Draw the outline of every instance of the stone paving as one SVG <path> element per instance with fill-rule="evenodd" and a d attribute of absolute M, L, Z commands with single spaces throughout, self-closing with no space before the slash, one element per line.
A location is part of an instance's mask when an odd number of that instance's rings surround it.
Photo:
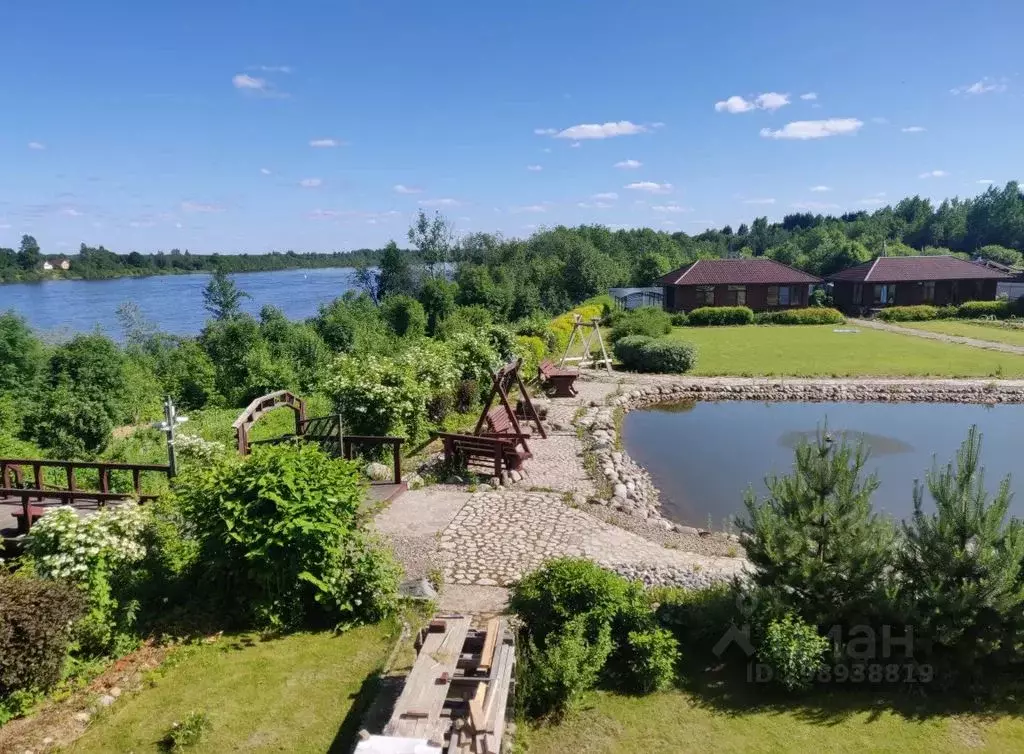
<path fill-rule="evenodd" d="M 438 544 L 444 563 L 446 582 L 498 586 L 510 584 L 548 559 L 561 556 L 585 557 L 612 569 L 672 569 L 684 581 L 691 581 L 696 585 L 730 577 L 741 572 L 745 561 L 739 558 L 719 557 L 669 549 L 633 533 L 601 521 L 581 510 L 567 505 L 558 493 L 513 490 L 477 493 L 466 504 L 442 533 Z"/>

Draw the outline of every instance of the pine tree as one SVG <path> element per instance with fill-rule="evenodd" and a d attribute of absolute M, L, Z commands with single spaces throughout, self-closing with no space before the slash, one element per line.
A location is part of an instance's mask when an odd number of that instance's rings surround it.
<path fill-rule="evenodd" d="M 1008 477 L 1002 481 L 993 499 L 986 493 L 980 459 L 982 437 L 973 425 L 955 460 L 942 469 L 935 464 L 923 484 L 915 483 L 913 519 L 903 526 L 905 540 L 898 560 L 903 579 L 901 592 L 907 616 L 919 636 L 933 642 L 933 657 L 953 676 L 971 669 L 976 675 L 983 671 L 984 661 L 1017 655 L 1018 637 L 1024 630 L 1024 581 L 1021 568 L 1024 557 L 1024 532 L 1019 522 L 1006 520 L 1012 496 Z M 923 509 L 925 487 L 936 505 L 936 513 L 925 513 Z"/>
<path fill-rule="evenodd" d="M 784 607 L 825 630 L 836 624 L 846 626 L 873 621 L 885 612 L 885 581 L 891 572 L 894 529 L 890 522 L 873 514 L 870 498 L 879 485 L 875 475 L 863 475 L 868 454 L 863 445 L 851 446 L 844 440 L 836 443 L 825 428 L 814 443 L 799 444 L 793 474 L 765 479 L 770 494 L 761 501 L 750 491 L 745 500 L 749 518 L 738 522 L 747 539 L 746 551 L 754 567 L 753 580 L 784 603 Z"/>

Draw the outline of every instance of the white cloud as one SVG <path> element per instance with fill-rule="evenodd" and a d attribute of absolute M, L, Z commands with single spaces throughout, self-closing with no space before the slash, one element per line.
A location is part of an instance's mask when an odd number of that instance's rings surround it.
<path fill-rule="evenodd" d="M 885 200 L 875 197 L 877 198 L 867 198 L 859 200 L 857 204 L 868 206 L 877 206 L 885 204 Z"/>
<path fill-rule="evenodd" d="M 338 211 L 334 210 L 317 209 L 309 212 L 306 216 L 310 219 L 318 220 L 323 219 L 331 219 L 339 217 L 342 213 Z"/>
<path fill-rule="evenodd" d="M 331 138 L 322 138 L 320 139 L 314 139 L 309 142 L 309 146 L 316 148 L 333 148 L 339 146 L 340 142 Z"/>
<path fill-rule="evenodd" d="M 982 185 L 990 185 L 995 183 L 995 181 L 991 179 L 979 179 L 979 180 L 975 182 Z"/>
<path fill-rule="evenodd" d="M 650 124 L 649 124 L 651 128 L 657 129 L 665 127 L 666 123 L 658 121 Z"/>
<path fill-rule="evenodd" d="M 617 122 L 607 122 L 603 124 L 583 124 L 572 126 L 554 134 L 555 138 L 560 138 L 577 140 L 600 139 L 640 134 L 648 131 L 647 127 L 635 124 L 629 121 L 619 121 Z"/>
<path fill-rule="evenodd" d="M 789 93 L 785 94 L 773 92 L 759 94 L 755 100 L 755 102 L 758 108 L 771 111 L 778 109 L 790 103 Z"/>
<path fill-rule="evenodd" d="M 528 205 L 509 208 L 511 213 L 542 213 L 547 211 L 547 207 L 542 204 L 536 204 L 532 205 Z"/>
<path fill-rule="evenodd" d="M 776 200 L 773 198 L 754 198 L 752 199 L 748 199 L 743 201 L 744 204 L 759 205 L 767 205 L 774 204 Z"/>
<path fill-rule="evenodd" d="M 189 200 L 185 201 L 180 204 L 180 209 L 185 212 L 194 213 L 212 213 L 223 212 L 225 208 L 221 205 L 197 202 Z"/>
<path fill-rule="evenodd" d="M 316 188 L 322 186 L 323 182 L 321 178 L 305 178 L 307 179 L 302 179 L 299 183 L 300 186 L 304 188 Z"/>
<path fill-rule="evenodd" d="M 663 226 L 669 227 L 673 227 L 677 225 L 678 224 L 674 221 L 670 220 L 665 220 L 661 222 L 662 227 Z"/>
<path fill-rule="evenodd" d="M 260 173 L 264 175 L 271 175 L 272 171 L 266 168 L 260 168 Z"/>
<path fill-rule="evenodd" d="M 265 79 L 250 76 L 246 74 L 237 74 L 232 79 L 233 87 L 240 89 L 262 91 L 266 90 L 268 84 Z"/>
<path fill-rule="evenodd" d="M 603 192 L 592 195 L 592 198 L 596 200 L 617 200 L 619 197 L 617 193 L 613 192 Z"/>
<path fill-rule="evenodd" d="M 285 65 L 280 65 L 276 66 L 272 65 L 262 65 L 253 67 L 255 70 L 259 70 L 264 72 L 277 73 L 283 73 L 287 74 L 292 72 L 293 69 L 289 66 Z"/>
<path fill-rule="evenodd" d="M 546 147 L 541 150 L 544 153 L 551 153 L 551 148 L 547 147 Z"/>
<path fill-rule="evenodd" d="M 818 95 L 814 92 L 810 92 L 799 95 L 801 100 L 812 101 L 817 99 Z"/>
<path fill-rule="evenodd" d="M 925 127 L 917 126 L 909 126 L 901 128 L 901 131 L 905 133 L 918 133 L 926 131 Z"/>
<path fill-rule="evenodd" d="M 636 169 L 642 166 L 643 163 L 637 160 L 633 159 L 627 159 L 615 163 L 613 167 L 621 169 Z"/>
<path fill-rule="evenodd" d="M 714 108 L 717 112 L 726 112 L 736 114 L 758 109 L 773 111 L 791 103 L 789 93 L 766 92 L 758 95 L 750 101 L 739 95 L 733 95 L 724 100 L 715 103 Z"/>
<path fill-rule="evenodd" d="M 674 203 L 659 205 L 652 205 L 651 209 L 656 212 L 665 213 L 680 213 L 692 211 L 692 208 L 679 205 Z"/>
<path fill-rule="evenodd" d="M 625 188 L 633 190 L 643 191 L 655 194 L 662 194 L 671 193 L 673 186 L 669 183 L 659 184 L 659 183 L 647 181 L 643 181 L 627 184 Z"/>
<path fill-rule="evenodd" d="M 918 178 L 938 178 L 947 176 L 949 174 L 943 170 L 930 170 L 932 171 L 927 171 L 920 174 Z"/>
<path fill-rule="evenodd" d="M 458 200 L 451 198 L 440 198 L 436 199 L 422 200 L 418 202 L 420 206 L 431 207 L 453 207 L 462 205 Z"/>
<path fill-rule="evenodd" d="M 718 112 L 740 113 L 749 111 L 755 109 L 756 105 L 740 96 L 734 95 L 726 99 L 715 103 L 714 108 Z"/>
<path fill-rule="evenodd" d="M 0 229 L 9 229 L 13 226 L 11 224 L 4 222 L 0 224 Z"/>
<path fill-rule="evenodd" d="M 539 172 L 543 170 L 543 167 L 540 165 L 529 165 L 525 168 L 531 172 Z"/>
<path fill-rule="evenodd" d="M 64 216 L 71 217 L 81 217 L 84 213 L 77 209 L 72 207 L 65 207 L 60 210 L 60 214 Z"/>
<path fill-rule="evenodd" d="M 889 121 L 886 117 L 875 116 L 870 119 L 872 123 L 880 125 L 885 125 L 889 123 Z"/>
<path fill-rule="evenodd" d="M 810 201 L 808 202 L 797 202 L 790 205 L 795 209 L 807 211 L 819 211 L 830 210 L 839 208 L 839 204 Z"/>
<path fill-rule="evenodd" d="M 27 144 L 28 149 L 33 150 L 45 150 L 46 146 L 42 143 L 37 141 L 32 141 Z"/>
<path fill-rule="evenodd" d="M 831 187 L 823 185 L 812 186 L 809 190 L 812 192 L 827 192 L 832 190 Z"/>
<path fill-rule="evenodd" d="M 575 148 L 579 148 L 582 144 L 578 141 L 571 143 L 569 147 Z"/>
<path fill-rule="evenodd" d="M 808 121 L 796 121 L 786 124 L 783 128 L 775 130 L 764 128 L 759 132 L 763 138 L 805 140 L 823 138 L 838 135 L 854 134 L 863 126 L 863 122 L 853 118 L 842 118 L 838 119 L 832 119 Z"/>
<path fill-rule="evenodd" d="M 592 208 L 599 209 L 609 209 L 615 206 L 607 202 L 601 201 L 591 203 L 583 202 L 578 202 L 577 205 L 578 207 L 588 209 Z"/>
<path fill-rule="evenodd" d="M 558 133 L 558 130 L 554 128 L 534 128 L 534 135 L 543 135 L 552 136 Z"/>
<path fill-rule="evenodd" d="M 1008 88 L 1004 78 L 998 81 L 993 80 L 988 77 L 984 78 L 971 84 L 953 88 L 949 91 L 954 95 L 965 94 L 975 95 L 989 93 L 998 93 L 1005 92 Z"/>
<path fill-rule="evenodd" d="M 406 195 L 422 193 L 422 189 L 415 186 L 407 186 L 403 184 L 397 184 L 392 188 L 395 193 Z"/>

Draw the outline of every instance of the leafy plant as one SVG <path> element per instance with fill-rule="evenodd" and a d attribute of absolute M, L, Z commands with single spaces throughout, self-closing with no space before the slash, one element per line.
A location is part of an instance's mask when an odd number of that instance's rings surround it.
<path fill-rule="evenodd" d="M 829 646 L 829 638 L 818 635 L 816 627 L 795 617 L 791 613 L 768 624 L 764 638 L 758 648 L 758 658 L 772 668 L 774 681 L 790 691 L 805 689 L 811 686 L 816 675 L 823 665 L 823 657 Z"/>
<path fill-rule="evenodd" d="M 754 312 L 746 306 L 729 306 L 715 307 L 711 306 L 694 309 L 688 315 L 688 325 L 693 326 L 711 326 L 746 325 L 754 323 Z"/>
<path fill-rule="evenodd" d="M 686 327 L 689 323 L 688 315 L 684 312 L 676 312 L 671 315 L 671 323 L 673 327 Z"/>
<path fill-rule="evenodd" d="M 800 309 L 787 309 L 756 314 L 755 320 L 757 324 L 776 325 L 808 325 L 841 324 L 846 321 L 842 313 L 835 309 L 822 307 L 811 307 Z"/>
<path fill-rule="evenodd" d="M 335 360 L 323 386 L 324 390 L 331 399 L 335 409 L 341 415 L 347 431 L 353 434 L 380 435 L 395 435 L 414 440 L 422 439 L 426 432 L 426 403 L 431 394 L 430 386 L 421 380 L 408 361 L 373 355 L 367 355 L 360 358 L 344 355 Z M 434 376 L 441 375 L 438 369 Z"/>
<path fill-rule="evenodd" d="M 641 359 L 641 354 L 643 347 L 652 342 L 652 338 L 644 335 L 630 335 L 618 340 L 613 347 L 613 352 L 615 356 L 626 368 L 633 369 L 637 369 Z"/>
<path fill-rule="evenodd" d="M 19 692 L 24 694 L 7 706 L 7 715 L 15 716 L 24 711 L 24 705 L 31 702 L 31 691 L 50 689 L 60 678 L 72 638 L 72 626 L 82 613 L 84 602 L 81 593 L 69 584 L 23 575 L 11 576 L 0 573 L 0 687 L 0 699 Z"/>
<path fill-rule="evenodd" d="M 900 306 L 888 307 L 878 312 L 877 317 L 882 320 L 889 322 L 912 321 L 924 321 L 936 319 L 938 317 L 939 309 L 931 305 L 916 305 L 914 306 Z"/>
<path fill-rule="evenodd" d="M 427 317 L 423 306 L 420 302 L 408 295 L 397 294 L 386 297 L 381 305 L 381 316 L 395 334 L 400 337 L 418 338 L 425 334 L 427 325 Z"/>
<path fill-rule="evenodd" d="M 677 662 L 679 657 L 679 645 L 672 633 L 662 628 L 653 628 L 643 631 L 631 631 L 627 634 L 625 643 L 618 649 L 623 656 L 621 660 L 628 677 L 635 683 L 638 691 L 648 693 L 668 688 L 675 679 Z"/>
<path fill-rule="evenodd" d="M 206 732 L 213 726 L 208 714 L 203 711 L 191 711 L 180 721 L 175 721 L 161 742 L 162 748 L 167 751 L 174 751 L 193 746 L 201 741 Z"/>
<path fill-rule="evenodd" d="M 989 317 L 997 319 L 1005 319 L 1013 315 L 1024 314 L 1024 308 L 1016 302 L 1011 302 L 1005 301 L 970 301 L 960 304 L 957 308 L 957 317 L 969 319 Z"/>
<path fill-rule="evenodd" d="M 627 336 L 640 335 L 656 338 L 670 333 L 673 325 L 671 315 L 659 308 L 653 307 L 643 307 L 627 312 L 623 312 L 615 318 L 614 324 L 608 337 L 610 342 L 614 343 Z"/>
<path fill-rule="evenodd" d="M 287 627 L 371 621 L 392 610 L 397 586 L 397 570 L 386 551 L 379 549 L 360 529 L 359 511 L 365 488 L 355 463 L 331 459 L 315 445 L 262 446 L 243 460 L 216 464 L 209 469 L 187 473 L 182 477 L 176 490 L 199 547 L 197 566 L 205 587 L 235 616 L 249 623 L 272 627 Z"/>
<path fill-rule="evenodd" d="M 666 339 L 656 339 L 645 344 L 640 348 L 639 359 L 637 366 L 638 371 L 660 373 L 683 373 L 688 371 L 696 365 L 696 349 L 692 344 Z"/>

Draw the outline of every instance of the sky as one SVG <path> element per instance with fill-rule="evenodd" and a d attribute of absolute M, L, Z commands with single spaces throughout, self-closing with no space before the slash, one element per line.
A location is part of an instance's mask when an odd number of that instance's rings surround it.
<path fill-rule="evenodd" d="M 189 249 L 194 252 L 337 251 L 403 241 L 416 211 L 442 212 L 460 233 L 483 231 L 523 237 L 546 225 L 590 223 L 688 232 L 801 211 L 833 213 L 874 208 L 907 195 L 972 197 L 988 185 L 1024 177 L 1024 76 L 1020 43 L 1024 6 L 1019 0 L 982 0 L 976 3 L 862 0 L 858 3 L 563 0 L 323 2 L 266 0 L 146 3 L 111 0 L 7 0 L 2 16 L 4 61 L 0 75 L 0 246 L 16 246 L 22 233 L 34 234 L 47 254 L 74 251 L 83 242 L 120 252 Z"/>

